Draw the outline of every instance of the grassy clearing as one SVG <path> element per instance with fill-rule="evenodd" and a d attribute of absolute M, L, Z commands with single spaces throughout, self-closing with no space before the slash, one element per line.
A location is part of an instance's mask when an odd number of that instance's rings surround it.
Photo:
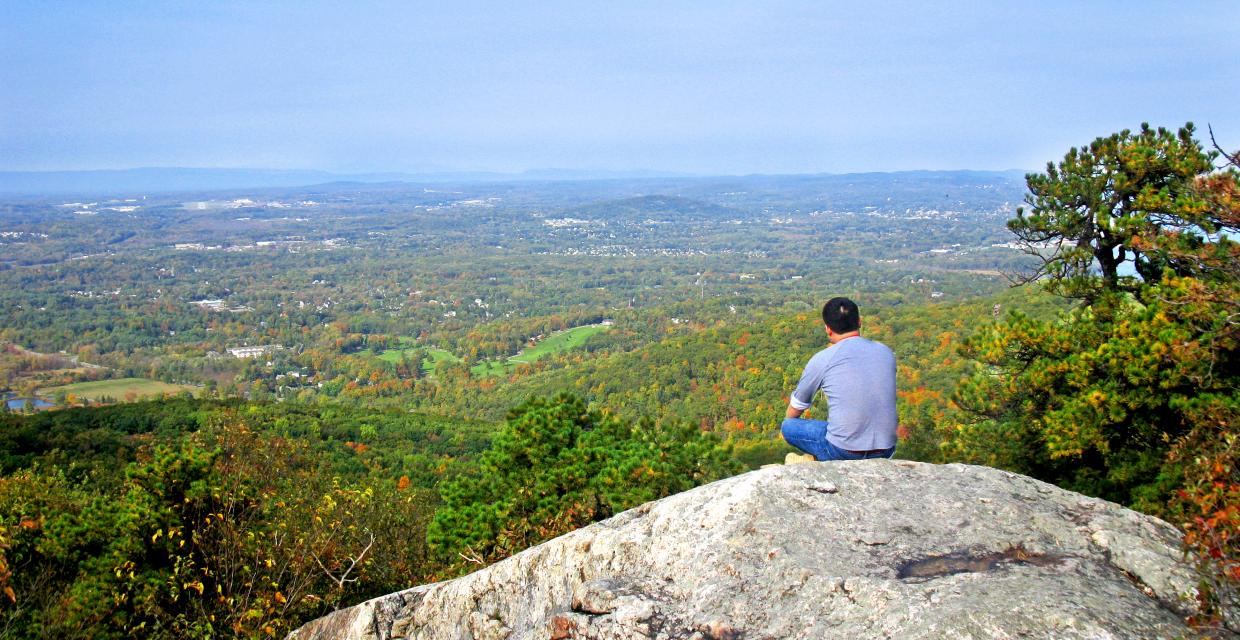
<path fill-rule="evenodd" d="M 609 328 L 608 326 L 598 324 L 575 327 L 567 330 L 556 332 L 541 341 L 533 347 L 523 350 L 520 354 L 510 357 L 509 361 L 515 363 L 532 363 L 543 357 L 567 351 L 581 346 L 590 337 Z"/>
<path fill-rule="evenodd" d="M 426 351 L 427 356 L 424 360 L 422 366 L 424 373 L 433 374 L 440 364 L 445 362 L 452 363 L 462 362 L 461 358 L 446 350 L 438 348 L 431 348 Z"/>
<path fill-rule="evenodd" d="M 486 376 L 496 376 L 505 375 L 515 368 L 515 364 L 497 361 L 491 361 L 478 364 L 471 367 L 471 373 L 475 376 L 485 377 Z"/>
<path fill-rule="evenodd" d="M 404 349 L 385 349 L 378 357 L 379 359 L 394 364 L 400 362 L 402 355 L 406 353 L 411 357 L 416 350 L 415 348 L 406 348 Z"/>
<path fill-rule="evenodd" d="M 94 401 L 106 396 L 118 400 L 123 400 L 131 391 L 138 397 L 158 396 L 167 393 L 177 393 L 187 390 L 194 391 L 194 386 L 171 384 L 159 381 L 141 378 L 124 378 L 118 379 L 76 383 L 62 386 L 43 388 L 36 393 L 41 397 L 50 398 L 62 391 L 82 399 Z"/>
<path fill-rule="evenodd" d="M 407 337 L 398 337 L 397 342 L 402 346 L 395 348 L 386 349 L 378 356 L 380 360 L 395 364 L 401 360 L 402 354 L 409 354 L 411 357 L 417 349 L 414 339 Z"/>
<path fill-rule="evenodd" d="M 602 324 L 581 326 L 553 333 L 532 347 L 526 349 L 502 362 L 492 362 L 474 366 L 471 370 L 475 375 L 505 375 L 521 364 L 533 363 L 542 358 L 561 353 L 580 347 L 589 337 L 611 328 Z"/>
<path fill-rule="evenodd" d="M 425 356 L 422 362 L 422 369 L 425 374 L 433 374 L 442 363 L 454 363 L 459 362 L 463 359 L 448 351 L 440 348 L 430 348 L 422 349 L 418 347 L 405 347 L 407 348 L 386 349 L 379 355 L 379 359 L 394 364 L 400 362 L 403 354 L 411 356 L 417 351 L 422 350 Z"/>
<path fill-rule="evenodd" d="M 509 374 L 520 364 L 532 363 L 544 357 L 568 351 L 579 347 L 590 337 L 611 327 L 600 324 L 582 326 L 556 332 L 532 347 L 528 348 L 504 361 L 495 361 L 479 363 L 471 367 L 471 372 L 476 376 L 497 376 Z M 433 375 L 442 363 L 458 363 L 463 360 L 452 352 L 439 348 L 426 348 L 422 367 L 425 374 Z M 386 349 L 378 357 L 382 360 L 393 363 L 399 362 L 403 353 L 411 354 L 418 348 L 414 347 Z M 408 342 L 402 338 L 402 343 Z"/>

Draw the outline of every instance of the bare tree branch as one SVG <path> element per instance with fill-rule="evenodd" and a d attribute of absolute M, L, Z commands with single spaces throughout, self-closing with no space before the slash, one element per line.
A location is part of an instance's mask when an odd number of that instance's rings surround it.
<path fill-rule="evenodd" d="M 372 533 L 369 533 L 369 542 L 357 557 L 349 559 L 350 563 L 343 573 L 337 578 L 322 562 L 316 553 L 311 552 L 311 555 L 319 566 L 330 579 L 337 583 L 339 588 L 343 588 L 346 583 L 357 581 L 357 578 L 348 579 L 348 576 L 366 556 L 376 540 L 376 536 Z"/>
<path fill-rule="evenodd" d="M 1217 143 L 1211 125 L 1207 124 L 1207 126 L 1212 144 L 1216 150 L 1229 161 L 1224 166 L 1230 165 L 1240 167 L 1240 151 L 1233 154 L 1226 151 Z"/>
<path fill-rule="evenodd" d="M 469 562 L 480 565 L 485 564 L 484 561 L 477 556 L 476 552 L 469 547 L 465 549 L 472 555 L 465 555 L 464 553 L 458 552 L 458 555 L 463 559 Z"/>

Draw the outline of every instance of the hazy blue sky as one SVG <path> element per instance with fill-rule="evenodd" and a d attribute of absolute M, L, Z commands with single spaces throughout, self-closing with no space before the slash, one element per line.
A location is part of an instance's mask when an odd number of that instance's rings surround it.
<path fill-rule="evenodd" d="M 923 168 L 1032 169 L 1095 137 L 1145 122 L 1168 126 L 1211 123 L 1226 146 L 1240 147 L 1240 2 L 1044 1 L 1021 2 L 622 2 L 217 2 L 0 2 L 0 170 L 183 166 L 310 168 L 344 171 L 453 169 L 520 170 L 531 168 L 650 169 L 703 173 L 835 172 Z"/>

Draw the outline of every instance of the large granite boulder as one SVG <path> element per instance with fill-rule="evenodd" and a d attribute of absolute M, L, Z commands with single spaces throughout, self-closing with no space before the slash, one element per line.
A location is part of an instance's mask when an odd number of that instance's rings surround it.
<path fill-rule="evenodd" d="M 289 637 L 301 640 L 336 638 L 502 639 L 507 638 L 684 639 L 878 638 L 1167 638 L 1192 635 L 1183 621 L 1193 610 L 1195 578 L 1182 559 L 1178 531 L 1161 520 L 1012 473 L 982 467 L 870 460 L 764 468 L 656 501 L 553 540 L 460 579 L 417 587 L 381 597 L 308 623 Z"/>

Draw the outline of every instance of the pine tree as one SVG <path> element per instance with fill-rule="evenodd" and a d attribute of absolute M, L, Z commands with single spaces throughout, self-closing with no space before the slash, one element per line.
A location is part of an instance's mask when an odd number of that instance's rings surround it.
<path fill-rule="evenodd" d="M 649 501 L 737 472 L 738 468 L 716 437 L 686 425 L 660 426 L 646 420 L 633 424 L 588 408 L 580 398 L 562 394 L 552 399 L 533 399 L 512 410 L 490 449 L 482 456 L 479 472 L 447 483 L 442 492 L 444 504 L 428 527 L 428 544 L 440 560 L 460 569 L 496 561 L 543 541 Z"/>
<path fill-rule="evenodd" d="M 1007 468 L 1173 519 L 1188 531 L 1187 541 L 1203 565 L 1209 612 L 1235 603 L 1240 576 L 1239 437 L 1235 429 L 1240 417 L 1240 245 L 1229 237 L 1240 229 L 1240 178 L 1233 155 L 1220 170 L 1211 164 L 1219 155 L 1204 151 L 1189 124 L 1176 134 L 1147 128 L 1098 139 L 1084 151 L 1071 150 L 1059 166 L 1029 178 L 1031 213 L 1021 212 L 1009 225 L 1031 252 L 1046 251 L 1030 280 L 1041 280 L 1049 290 L 1082 301 L 1055 321 L 1038 321 L 1016 313 L 970 337 L 962 351 L 977 363 L 973 374 L 958 386 L 953 400 L 974 418 L 958 426 L 948 448 L 952 456 Z M 1134 264 L 1135 275 L 1124 275 L 1120 267 L 1126 260 Z"/>
<path fill-rule="evenodd" d="M 1037 257 L 1041 263 L 1024 280 L 1044 280 L 1053 292 L 1091 302 L 1107 291 L 1136 292 L 1146 283 L 1158 282 L 1167 267 L 1182 276 L 1184 266 L 1167 254 L 1137 240 L 1175 232 L 1188 242 L 1204 243 L 1224 225 L 1198 186 L 1197 179 L 1212 171 L 1215 154 L 1205 151 L 1193 137 L 1194 127 L 1190 122 L 1176 132 L 1143 124 L 1136 134 L 1128 130 L 1092 141 L 1087 147 L 1071 149 L 1059 164 L 1048 163 L 1046 173 L 1025 176 L 1030 193 L 1025 199 L 1031 210 L 1018 209 L 1017 216 L 1007 224 L 1027 253 Z M 1121 267 L 1129 261 L 1137 276 L 1124 276 Z"/>

